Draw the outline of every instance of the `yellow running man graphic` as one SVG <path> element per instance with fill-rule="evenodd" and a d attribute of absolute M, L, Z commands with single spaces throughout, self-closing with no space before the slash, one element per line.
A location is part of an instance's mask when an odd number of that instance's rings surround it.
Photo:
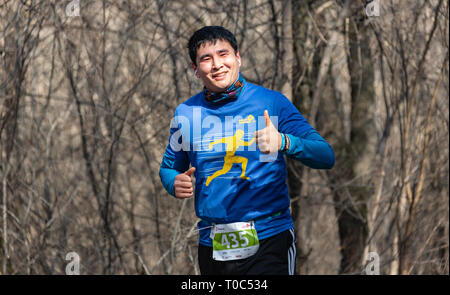
<path fill-rule="evenodd" d="M 212 149 L 212 146 L 216 144 L 225 143 L 226 145 L 226 155 L 224 158 L 224 164 L 223 168 L 207 178 L 206 182 L 206 186 L 209 186 L 210 182 L 215 178 L 219 176 L 228 173 L 234 163 L 241 163 L 242 167 L 242 172 L 240 178 L 249 180 L 250 178 L 245 176 L 246 167 L 248 162 L 247 158 L 240 156 L 235 156 L 236 150 L 241 146 L 249 146 L 255 141 L 255 137 L 250 141 L 243 141 L 244 131 L 242 130 L 237 130 L 234 136 L 230 136 L 219 139 L 214 141 L 209 144 L 209 149 Z"/>
<path fill-rule="evenodd" d="M 253 115 L 250 114 L 246 119 L 242 119 L 238 121 L 240 125 L 241 124 L 250 123 L 256 122 Z"/>

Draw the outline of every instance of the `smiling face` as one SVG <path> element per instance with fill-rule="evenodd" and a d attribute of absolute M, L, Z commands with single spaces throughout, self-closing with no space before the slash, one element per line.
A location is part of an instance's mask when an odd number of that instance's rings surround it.
<path fill-rule="evenodd" d="M 215 42 L 207 42 L 200 46 L 197 51 L 196 64 L 192 64 L 194 71 L 198 71 L 196 75 L 200 78 L 207 89 L 213 92 L 222 92 L 231 86 L 237 79 L 239 75 L 240 57 L 239 52 L 235 52 L 229 42 L 222 40 L 218 40 Z"/>

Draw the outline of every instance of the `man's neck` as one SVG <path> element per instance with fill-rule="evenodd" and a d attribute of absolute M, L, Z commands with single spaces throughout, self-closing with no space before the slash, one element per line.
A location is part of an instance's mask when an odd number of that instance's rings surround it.
<path fill-rule="evenodd" d="M 237 79 L 226 89 L 220 92 L 214 92 L 209 90 L 205 87 L 203 92 L 207 101 L 215 103 L 218 102 L 223 102 L 228 101 L 232 99 L 236 99 L 240 94 L 245 83 L 245 79 L 239 74 Z"/>

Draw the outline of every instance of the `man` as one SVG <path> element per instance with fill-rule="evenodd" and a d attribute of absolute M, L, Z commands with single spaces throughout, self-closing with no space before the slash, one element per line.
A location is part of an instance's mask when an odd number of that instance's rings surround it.
<path fill-rule="evenodd" d="M 297 160 L 309 167 L 320 169 L 331 169 L 334 165 L 334 152 L 325 140 L 313 129 L 289 100 L 280 93 L 246 82 L 240 73 L 241 58 L 236 39 L 231 32 L 219 26 L 207 26 L 195 32 L 189 41 L 188 47 L 195 76 L 204 84 L 204 89 L 177 107 L 171 125 L 169 144 L 165 152 L 160 169 L 160 175 L 163 185 L 169 193 L 179 199 L 190 198 L 194 193 L 191 177 L 195 175 L 195 214 L 202 220 L 198 223 L 199 233 L 198 257 L 201 274 L 294 274 L 296 250 L 292 219 L 289 208 L 290 202 L 286 180 L 286 166 L 283 154 Z"/>

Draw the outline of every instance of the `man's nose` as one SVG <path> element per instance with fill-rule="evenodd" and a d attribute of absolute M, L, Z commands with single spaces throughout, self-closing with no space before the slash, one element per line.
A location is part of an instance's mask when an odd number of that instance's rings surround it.
<path fill-rule="evenodd" d="M 213 63 L 213 68 L 216 69 L 220 69 L 222 66 L 222 62 L 220 58 L 215 56 L 212 57 Z"/>

